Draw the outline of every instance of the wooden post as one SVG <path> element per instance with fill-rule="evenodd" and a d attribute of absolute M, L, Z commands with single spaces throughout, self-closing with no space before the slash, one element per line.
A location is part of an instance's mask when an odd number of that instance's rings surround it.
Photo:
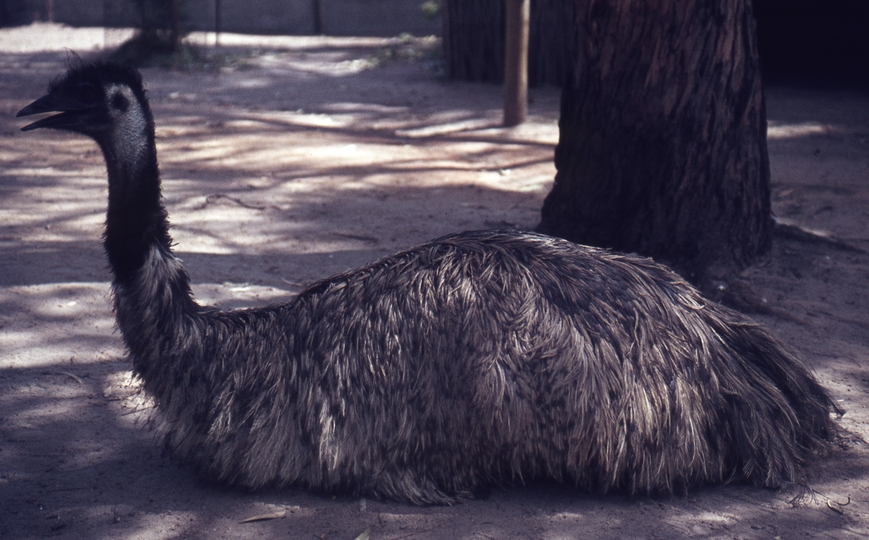
<path fill-rule="evenodd" d="M 504 125 L 509 127 L 518 125 L 525 121 L 527 116 L 528 52 L 530 17 L 530 0 L 506 0 L 506 29 L 505 64 L 504 97 Z"/>
<path fill-rule="evenodd" d="M 215 48 L 219 48 L 219 36 L 221 32 L 222 28 L 222 5 L 221 0 L 215 0 Z"/>

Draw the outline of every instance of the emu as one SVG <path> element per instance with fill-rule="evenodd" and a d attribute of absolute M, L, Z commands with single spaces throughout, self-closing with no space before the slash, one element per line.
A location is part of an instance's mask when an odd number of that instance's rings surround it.
<path fill-rule="evenodd" d="M 79 62 L 51 83 L 47 94 L 21 110 L 17 116 L 56 112 L 21 129 L 53 128 L 89 136 L 100 146 L 107 166 L 108 202 L 104 246 L 113 276 L 112 290 L 116 319 L 136 374 L 156 404 L 166 448 L 209 480 L 252 489 L 295 485 L 321 492 L 396 499 L 418 504 L 449 504 L 494 485 L 516 485 L 534 479 L 553 479 L 593 493 L 674 493 L 700 485 L 741 482 L 767 487 L 805 482 L 809 462 L 831 449 L 840 431 L 832 415 L 841 411 L 806 367 L 764 330 L 736 312 L 709 301 L 670 270 L 646 258 L 587 247 L 530 232 L 478 231 L 450 235 L 313 284 L 286 304 L 224 312 L 195 303 L 188 275 L 172 251 L 167 214 L 162 201 L 152 116 L 140 74 L 132 68 Z"/>

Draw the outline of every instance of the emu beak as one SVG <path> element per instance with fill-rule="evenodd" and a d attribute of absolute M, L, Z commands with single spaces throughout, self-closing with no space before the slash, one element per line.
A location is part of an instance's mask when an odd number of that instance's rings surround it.
<path fill-rule="evenodd" d="M 40 119 L 21 128 L 21 131 L 27 131 L 42 128 L 69 129 L 69 127 L 77 122 L 80 114 L 86 107 L 79 102 L 53 94 L 47 94 L 20 110 L 15 117 L 27 116 L 49 112 L 61 112 L 59 114 Z"/>

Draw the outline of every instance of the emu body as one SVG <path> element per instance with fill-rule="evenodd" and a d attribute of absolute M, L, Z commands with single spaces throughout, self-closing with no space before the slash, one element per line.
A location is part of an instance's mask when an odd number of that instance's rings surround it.
<path fill-rule="evenodd" d="M 804 480 L 805 466 L 834 440 L 838 429 L 830 415 L 839 410 L 808 370 L 770 335 L 738 313 L 708 301 L 671 271 L 645 258 L 608 252 L 526 232 L 484 231 L 454 234 L 314 284 L 286 304 L 226 312 L 200 306 L 193 300 L 187 274 L 172 253 L 166 212 L 162 204 L 152 116 L 138 72 L 111 65 L 80 65 L 51 84 L 48 94 L 22 110 L 18 116 L 59 111 L 22 129 L 56 128 L 94 137 L 105 155 L 110 185 L 104 246 L 112 269 L 115 316 L 137 374 L 157 404 L 167 447 L 210 479 L 251 488 L 297 485 L 320 491 L 393 498 L 420 504 L 449 503 L 487 486 L 547 477 L 596 492 L 673 492 L 708 483 L 744 481 L 771 487 Z"/>

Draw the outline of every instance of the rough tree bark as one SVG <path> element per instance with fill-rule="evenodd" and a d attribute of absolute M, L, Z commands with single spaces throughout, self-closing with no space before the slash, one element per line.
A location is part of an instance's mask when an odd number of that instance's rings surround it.
<path fill-rule="evenodd" d="M 769 248 L 772 234 L 765 108 L 761 84 L 751 0 L 576 0 L 578 51 L 574 72 L 562 94 L 559 141 L 555 158 L 557 173 L 554 186 L 543 206 L 540 230 L 581 243 L 641 253 L 671 265 L 688 279 L 706 288 L 744 267 Z"/>

